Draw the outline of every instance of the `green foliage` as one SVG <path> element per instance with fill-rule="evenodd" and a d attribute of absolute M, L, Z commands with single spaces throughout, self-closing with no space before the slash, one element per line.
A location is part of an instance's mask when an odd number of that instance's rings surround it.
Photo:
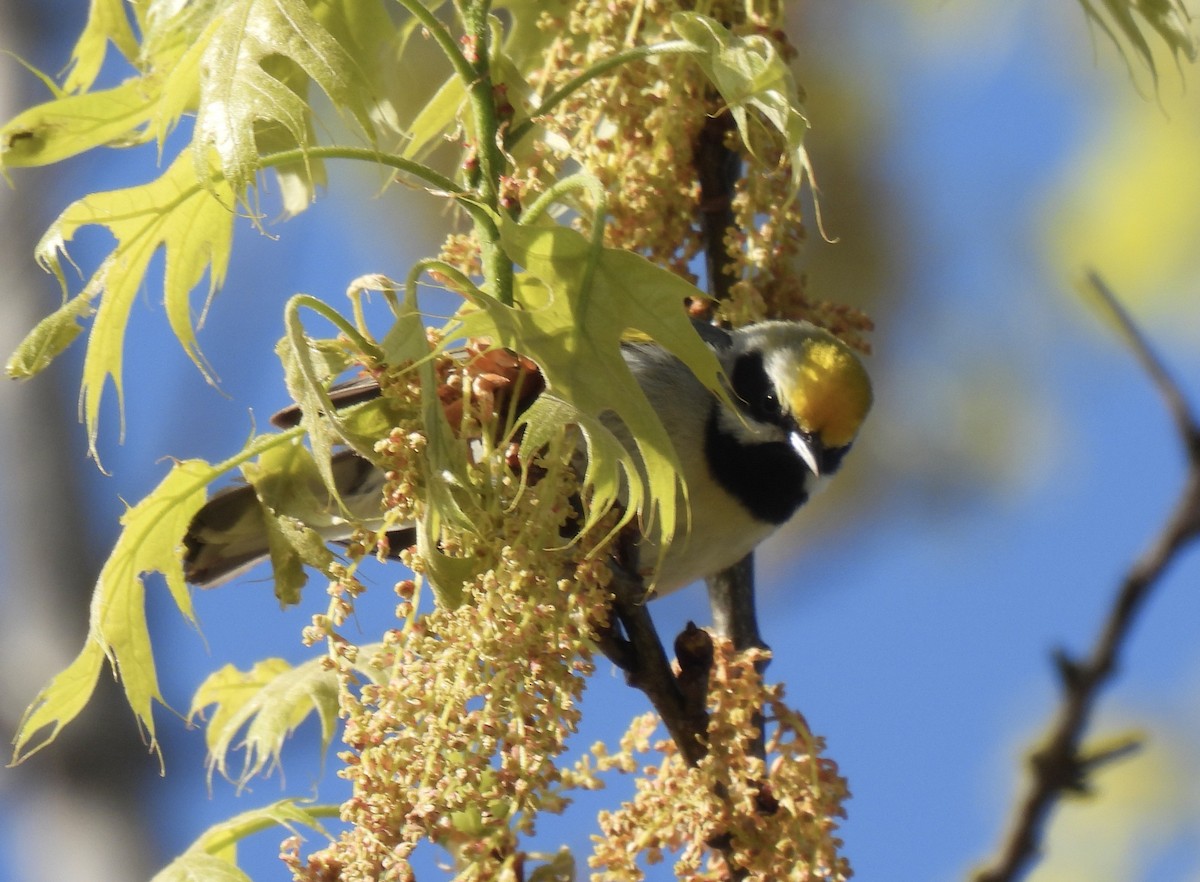
<path fill-rule="evenodd" d="M 235 458 L 215 466 L 194 459 L 177 463 L 153 491 L 121 517 L 122 533 L 98 577 L 90 609 L 88 633 L 83 650 L 75 660 L 38 693 L 25 715 L 14 743 L 14 759 L 21 760 L 54 740 L 60 730 L 80 712 L 89 700 L 104 661 L 108 660 L 120 678 L 127 699 L 152 747 L 156 747 L 152 704 L 163 700 L 158 684 L 145 611 L 143 575 L 153 572 L 163 573 L 178 609 L 191 624 L 196 622 L 180 559 L 180 544 L 189 522 L 205 501 L 207 485 L 243 461 L 292 438 L 294 434 L 256 438 Z M 47 726 L 51 729 L 39 740 L 35 739 Z"/>
<path fill-rule="evenodd" d="M 173 332 L 195 363 L 203 370 L 190 311 L 190 294 L 207 272 L 210 294 L 222 285 L 228 263 L 233 231 L 233 188 L 207 168 L 207 177 L 198 178 L 195 165 L 183 154 L 159 178 L 150 184 L 92 195 L 72 204 L 47 230 L 37 248 L 38 261 L 57 276 L 66 291 L 62 259 L 66 245 L 80 228 L 91 225 L 105 226 L 117 240 L 115 248 L 88 280 L 81 296 L 91 303 L 98 300 L 84 363 L 82 407 L 94 456 L 103 389 L 110 378 L 121 397 L 124 337 L 130 309 L 142 284 L 150 260 L 160 248 L 165 251 L 164 302 Z M 55 341 L 62 341 L 62 321 L 85 314 L 81 303 L 55 321 Z M 33 364 L 40 369 L 50 361 L 43 357 Z M 46 335 L 40 327 L 33 332 L 40 338 Z"/>
<path fill-rule="evenodd" d="M 188 719 L 195 720 L 207 707 L 212 709 L 206 728 L 206 743 L 209 753 L 209 770 L 231 779 L 229 763 L 231 750 L 245 750 L 244 765 L 235 778 L 241 784 L 279 764 L 285 739 L 311 714 L 316 714 L 320 724 L 323 749 L 327 748 L 333 737 L 338 711 L 338 678 L 319 656 L 296 667 L 279 658 L 264 659 L 243 673 L 230 664 L 212 673 L 196 691 Z M 379 672 L 364 666 L 359 668 L 373 680 L 378 679 Z M 372 647 L 362 647 L 365 658 L 376 649 Z M 245 736 L 235 745 L 234 740 L 244 728 Z"/>
<path fill-rule="evenodd" d="M 797 89 L 791 70 L 771 41 L 762 35 L 737 36 L 711 18 L 694 13 L 676 13 L 671 22 L 682 37 L 698 49 L 697 60 L 723 99 L 736 123 L 743 142 L 752 153 L 757 149 L 762 140 L 757 131 L 761 125 L 774 138 L 783 139 L 783 154 L 789 161 L 793 184 L 793 195 L 798 192 L 811 168 L 803 142 L 808 124 L 796 101 Z"/>
<path fill-rule="evenodd" d="M 648 529 L 655 526 L 664 535 L 673 535 L 681 513 L 676 506 L 679 467 L 669 438 L 619 353 L 621 340 L 638 331 L 677 355 L 706 385 L 723 396 L 716 357 L 695 333 L 679 305 L 695 291 L 691 285 L 633 253 L 609 249 L 597 249 L 578 233 L 558 225 L 526 226 L 507 221 L 501 223 L 501 239 L 508 254 L 527 271 L 516 279 L 519 308 L 509 308 L 483 297 L 477 302 L 482 309 L 463 318 L 461 334 L 489 337 L 514 350 L 529 354 L 544 367 L 550 394 L 527 415 L 530 448 L 536 449 L 566 422 L 582 422 L 592 447 L 584 489 L 593 496 L 590 527 L 615 503 L 624 488 L 628 488 L 628 510 L 641 514 Z M 611 434 L 601 424 L 586 419 L 604 413 L 619 414 L 638 449 L 645 472 L 639 475 L 616 439 L 598 440 Z M 570 405 L 580 416 L 569 420 L 560 408 Z"/>

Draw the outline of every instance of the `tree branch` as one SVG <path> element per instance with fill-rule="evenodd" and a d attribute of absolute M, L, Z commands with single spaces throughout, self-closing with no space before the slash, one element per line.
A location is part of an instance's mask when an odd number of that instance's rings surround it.
<path fill-rule="evenodd" d="M 686 668 L 683 680 L 676 676 L 649 613 L 644 582 L 637 575 L 637 543 L 633 537 L 625 535 L 621 540 L 617 563 L 613 567 L 613 610 L 625 634 L 624 638 L 617 635 L 611 625 L 597 636 L 599 648 L 610 660 L 624 671 L 629 685 L 644 692 L 659 715 L 681 754 L 690 766 L 695 766 L 707 753 L 707 689 L 698 690 L 695 685 L 698 676 L 693 663 Z M 688 653 L 689 660 L 704 652 L 700 649 Z"/>
<path fill-rule="evenodd" d="M 1182 494 L 1164 527 L 1123 577 L 1107 618 L 1086 659 L 1072 659 L 1062 651 L 1055 656 L 1063 688 L 1062 702 L 1042 746 L 1030 757 L 1031 783 L 1014 811 L 1010 829 L 992 860 L 974 875 L 974 882 L 1014 882 L 1025 874 L 1040 853 L 1048 816 L 1064 794 L 1086 790 L 1086 777 L 1102 758 L 1106 763 L 1129 749 L 1090 758 L 1081 755 L 1081 744 L 1101 690 L 1114 675 L 1122 648 L 1141 608 L 1182 547 L 1200 537 L 1200 424 L 1181 391 L 1115 295 L 1095 273 L 1088 274 L 1088 284 L 1114 321 L 1162 396 L 1173 419 L 1187 456 L 1188 470 Z"/>

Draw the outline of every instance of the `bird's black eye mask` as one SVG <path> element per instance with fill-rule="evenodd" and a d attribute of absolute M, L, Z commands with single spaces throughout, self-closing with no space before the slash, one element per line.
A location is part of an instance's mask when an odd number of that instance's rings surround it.
<path fill-rule="evenodd" d="M 750 352 L 742 355 L 736 360 L 729 378 L 734 394 L 740 401 L 742 409 L 748 416 L 760 422 L 779 425 L 785 421 L 782 407 L 775 389 L 766 373 L 762 354 L 758 352 Z"/>

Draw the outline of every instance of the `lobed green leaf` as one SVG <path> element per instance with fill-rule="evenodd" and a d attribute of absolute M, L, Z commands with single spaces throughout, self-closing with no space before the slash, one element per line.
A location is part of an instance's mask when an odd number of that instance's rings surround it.
<path fill-rule="evenodd" d="M 64 85 L 64 91 L 72 93 L 86 91 L 90 89 L 103 65 L 110 41 L 128 60 L 138 56 L 139 46 L 128 17 L 127 6 L 134 6 L 121 0 L 90 0 L 86 24 L 72 51 L 69 74 Z"/>
<path fill-rule="evenodd" d="M 151 258 L 161 247 L 165 252 L 164 297 L 169 324 L 188 355 L 204 372 L 191 315 L 190 293 L 207 272 L 210 297 L 223 281 L 230 254 L 233 225 L 233 192 L 227 182 L 197 179 L 192 164 L 180 156 L 157 180 L 145 185 L 94 194 L 72 204 L 53 222 L 36 249 L 39 262 L 66 284 L 60 257 L 77 231 L 86 226 L 104 226 L 117 240 L 116 246 L 90 278 L 80 298 L 100 301 L 89 336 L 83 372 L 82 406 L 93 456 L 95 449 L 101 400 L 109 378 L 121 400 L 124 335 L 131 307 L 141 287 Z"/>
<path fill-rule="evenodd" d="M 304 0 L 233 0 L 222 5 L 201 64 L 200 97 L 192 146 L 199 164 L 205 163 L 210 150 L 217 154 L 224 179 L 240 193 L 245 191 L 259 167 L 258 127 L 265 124 L 283 129 L 294 144 L 304 147 L 311 145 L 309 122 L 311 107 L 298 83 L 297 72 L 302 72 L 328 96 L 335 107 L 348 109 L 368 135 L 372 129 L 364 96 L 371 93 L 370 85 L 357 60 L 325 29 Z"/>
<path fill-rule="evenodd" d="M 175 604 L 189 622 L 196 623 L 188 587 L 184 581 L 181 544 L 193 517 L 206 500 L 206 488 L 214 480 L 249 459 L 277 445 L 291 443 L 299 432 L 253 438 L 237 456 L 215 466 L 195 459 L 176 463 L 155 489 L 121 517 L 122 531 L 98 578 L 91 601 L 88 634 L 81 655 L 39 692 L 23 717 L 14 741 L 14 762 L 19 762 L 53 741 L 64 726 L 78 715 L 92 695 L 103 661 L 107 659 L 122 684 L 128 703 L 145 731 L 151 748 L 157 750 L 152 712 L 154 702 L 164 703 L 159 687 L 146 618 L 143 575 L 153 572 L 163 573 Z"/>
<path fill-rule="evenodd" d="M 188 718 L 193 721 L 207 708 L 214 708 L 206 729 L 209 772 L 217 772 L 228 779 L 230 752 L 238 747 L 245 750 L 243 768 L 237 776 L 238 785 L 244 786 L 249 779 L 280 764 L 284 741 L 313 713 L 320 722 L 323 753 L 332 742 L 338 714 L 338 676 L 326 665 L 324 657 L 317 657 L 294 667 L 280 658 L 261 660 L 245 673 L 229 664 L 210 675 L 196 692 Z M 372 658 L 377 646 L 365 646 L 360 649 L 360 658 Z M 372 679 L 378 679 L 380 672 L 363 665 L 358 669 Z M 235 739 L 244 728 L 245 736 L 235 745 Z"/>
<path fill-rule="evenodd" d="M 786 62 L 770 41 L 762 35 L 738 36 L 710 17 L 690 12 L 678 12 L 671 16 L 672 26 L 681 37 L 703 51 L 695 57 L 733 115 L 743 142 L 748 150 L 755 152 L 757 140 L 754 127 L 765 121 L 783 141 L 784 156 L 789 160 L 792 176 L 792 196 L 797 195 L 806 178 L 811 178 L 811 166 L 803 142 L 808 126 L 793 75 Z"/>
<path fill-rule="evenodd" d="M 93 691 L 102 661 L 107 658 L 123 685 L 128 702 L 145 731 L 151 747 L 156 749 L 152 704 L 162 703 L 146 620 L 143 575 L 150 572 L 164 572 L 173 599 L 186 620 L 196 623 L 177 548 L 192 517 L 205 501 L 205 487 L 219 471 L 207 463 L 194 460 L 177 463 L 156 489 L 121 517 L 122 532 L 97 581 L 91 602 L 88 633 L 83 651 L 71 665 L 38 694 L 23 719 L 15 741 L 15 759 L 19 761 L 51 741 L 81 711 Z M 41 741 L 34 743 L 34 736 L 47 725 L 53 728 Z"/>

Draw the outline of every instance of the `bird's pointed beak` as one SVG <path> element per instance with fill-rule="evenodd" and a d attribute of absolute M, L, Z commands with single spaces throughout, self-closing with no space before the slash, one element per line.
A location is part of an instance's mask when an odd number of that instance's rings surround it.
<path fill-rule="evenodd" d="M 823 445 L 818 436 L 796 430 L 790 433 L 789 438 L 791 445 L 810 470 L 815 477 L 820 477 L 821 473 L 820 463 L 823 457 L 824 449 Z"/>

